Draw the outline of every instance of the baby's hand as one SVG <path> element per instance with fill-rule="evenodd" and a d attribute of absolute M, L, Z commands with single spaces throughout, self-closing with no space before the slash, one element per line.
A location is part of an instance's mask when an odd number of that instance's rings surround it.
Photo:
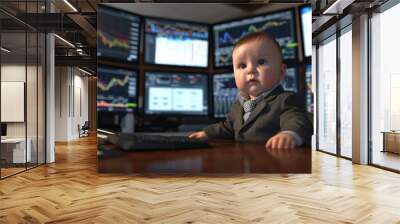
<path fill-rule="evenodd" d="M 199 139 L 200 140 L 207 140 L 208 138 L 208 137 L 204 131 L 198 131 L 200 132 L 195 132 L 190 135 L 189 134 L 189 138 Z"/>
<path fill-rule="evenodd" d="M 296 144 L 296 140 L 291 134 L 287 133 L 278 133 L 267 141 L 266 146 L 266 148 L 273 149 L 290 149 L 295 148 Z"/>

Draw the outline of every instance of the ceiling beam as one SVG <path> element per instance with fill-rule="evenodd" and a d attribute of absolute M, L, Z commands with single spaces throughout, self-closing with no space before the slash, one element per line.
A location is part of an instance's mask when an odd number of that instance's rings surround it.
<path fill-rule="evenodd" d="M 76 66 L 87 67 L 95 71 L 96 69 L 97 64 L 97 60 L 95 57 L 87 56 L 55 56 L 55 65 L 58 66 Z"/>
<path fill-rule="evenodd" d="M 86 18 L 84 18 L 81 14 L 77 14 L 73 13 L 75 14 L 68 14 L 67 16 L 83 29 L 88 36 L 88 38 L 86 38 L 86 40 L 90 46 L 96 46 L 96 36 L 97 30 L 88 22 Z"/>

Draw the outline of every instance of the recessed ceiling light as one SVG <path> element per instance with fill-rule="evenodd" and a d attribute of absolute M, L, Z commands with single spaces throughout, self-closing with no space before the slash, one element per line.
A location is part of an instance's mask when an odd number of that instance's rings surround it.
<path fill-rule="evenodd" d="M 65 39 L 60 36 L 56 34 L 53 35 L 68 45 L 73 48 L 75 48 L 75 45 L 74 45 Z"/>
<path fill-rule="evenodd" d="M 78 12 L 78 11 L 68 0 L 64 0 L 64 1 L 74 12 Z"/>
<path fill-rule="evenodd" d="M 322 14 L 326 15 L 327 14 L 342 14 L 344 9 L 354 2 L 356 0 L 337 0 L 331 4 L 328 8 L 324 10 Z"/>
<path fill-rule="evenodd" d="M 84 73 L 90 76 L 93 75 L 87 71 L 82 69 L 78 67 L 78 71 L 79 70 Z"/>
<path fill-rule="evenodd" d="M 4 47 L 1 47 L 1 51 L 3 51 L 7 53 L 10 53 L 12 51 Z"/>

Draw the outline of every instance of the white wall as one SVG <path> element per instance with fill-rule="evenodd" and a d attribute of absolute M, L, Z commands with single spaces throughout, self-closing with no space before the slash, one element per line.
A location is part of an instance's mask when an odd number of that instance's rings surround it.
<path fill-rule="evenodd" d="M 88 121 L 88 104 L 89 106 L 88 99 L 88 80 L 87 76 L 81 76 L 84 74 L 79 71 L 80 70 L 75 69 L 74 72 L 74 84 L 73 82 L 74 88 L 74 93 L 73 91 L 74 96 L 72 96 L 74 100 L 74 108 L 72 108 L 72 135 L 74 138 L 78 137 L 79 133 L 77 128 L 78 124 L 83 125 L 85 121 Z"/>
<path fill-rule="evenodd" d="M 68 93 L 69 84 L 68 67 L 56 67 L 55 70 L 55 141 L 68 141 L 68 116 L 69 118 L 68 109 L 69 105 L 68 102 L 69 98 Z"/>
<path fill-rule="evenodd" d="M 25 82 L 26 68 L 24 63 L 24 65 L 14 64 L 11 64 L 7 65 L 2 65 L 1 68 L 1 81 L 12 81 Z M 25 137 L 25 122 L 7 122 L 7 137 Z M 29 66 L 28 67 L 28 72 L 34 68 L 30 66 Z M 7 108 L 1 108 L 1 110 L 7 110 Z"/>
<path fill-rule="evenodd" d="M 55 87 L 56 85 L 55 98 L 55 124 L 56 126 L 55 141 L 67 141 L 79 138 L 78 128 L 78 124 L 83 125 L 85 121 L 88 121 L 88 78 L 82 75 L 85 75 L 75 68 L 69 67 L 56 67 L 56 80 Z"/>

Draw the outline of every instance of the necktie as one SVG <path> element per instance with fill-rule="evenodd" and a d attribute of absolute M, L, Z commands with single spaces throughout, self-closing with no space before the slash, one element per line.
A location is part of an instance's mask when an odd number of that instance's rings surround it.
<path fill-rule="evenodd" d="M 245 113 L 244 116 L 244 121 L 246 121 L 250 115 L 250 114 L 256 106 L 256 100 L 248 100 L 243 103 L 243 108 Z"/>
<path fill-rule="evenodd" d="M 244 110 L 247 114 L 247 112 L 252 112 L 252 111 L 256 106 L 256 100 L 248 100 L 244 102 L 243 105 Z"/>

